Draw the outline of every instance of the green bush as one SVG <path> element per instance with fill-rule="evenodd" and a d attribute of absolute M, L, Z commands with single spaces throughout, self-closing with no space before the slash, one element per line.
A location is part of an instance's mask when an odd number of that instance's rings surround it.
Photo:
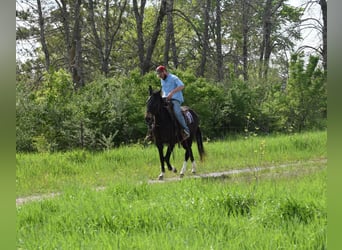
<path fill-rule="evenodd" d="M 224 94 L 222 90 L 217 86 L 214 83 L 206 81 L 204 78 L 199 78 L 195 80 L 197 81 L 187 83 L 187 86 L 184 91 L 185 99 L 184 105 L 190 106 L 199 116 L 200 120 L 200 125 L 203 131 L 201 132 L 207 137 L 214 137 L 220 135 L 222 131 L 222 123 L 220 119 L 221 115 L 222 106 L 224 99 Z"/>
<path fill-rule="evenodd" d="M 126 143 L 140 142 L 145 137 L 147 128 L 144 119 L 149 84 L 155 89 L 160 89 L 160 81 L 153 71 L 142 76 L 139 70 L 132 70 L 129 75 L 125 77 L 107 78 L 100 76 L 80 89 L 74 89 L 70 73 L 60 70 L 45 73 L 41 83 L 31 89 L 29 84 L 22 82 L 17 82 L 16 119 L 16 151 L 55 151 L 82 148 L 94 150 L 108 149 Z M 264 82 L 259 79 L 247 82 L 237 78 L 228 83 L 216 83 L 203 78 L 198 78 L 191 72 L 176 70 L 170 71 L 178 76 L 186 86 L 184 90 L 185 105 L 191 107 L 199 116 L 204 138 L 220 138 L 233 133 L 255 133 L 294 132 L 312 129 L 326 129 L 327 100 L 326 95 L 326 77 L 318 66 L 317 58 L 311 57 L 306 68 L 300 56 L 294 55 L 292 59 L 289 78 L 286 84 L 278 77 L 270 78 Z"/>
<path fill-rule="evenodd" d="M 299 131 L 316 128 L 322 129 L 322 127 L 326 124 L 321 122 L 326 119 L 327 109 L 326 75 L 325 75 L 318 65 L 319 58 L 311 55 L 305 69 L 303 56 L 294 54 L 291 59 L 290 70 L 290 76 L 286 86 L 285 96 L 280 103 L 284 108 L 280 111 L 285 118 L 286 122 L 285 126 L 291 126 L 294 130 Z"/>

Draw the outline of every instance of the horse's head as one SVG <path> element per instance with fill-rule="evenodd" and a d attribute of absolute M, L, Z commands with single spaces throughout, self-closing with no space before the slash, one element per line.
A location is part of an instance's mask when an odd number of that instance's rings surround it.
<path fill-rule="evenodd" d="M 146 103 L 146 109 L 145 120 L 149 128 L 152 128 L 153 119 L 154 115 L 158 114 L 160 111 L 162 106 L 162 102 L 161 91 L 153 91 L 151 86 L 149 86 L 149 97 Z"/>
<path fill-rule="evenodd" d="M 147 107 L 146 113 L 148 113 L 152 115 L 155 115 L 159 113 L 161 109 L 163 101 L 161 95 L 161 90 L 155 91 L 153 91 L 151 86 L 149 86 L 149 97 L 146 103 L 146 109 Z"/>

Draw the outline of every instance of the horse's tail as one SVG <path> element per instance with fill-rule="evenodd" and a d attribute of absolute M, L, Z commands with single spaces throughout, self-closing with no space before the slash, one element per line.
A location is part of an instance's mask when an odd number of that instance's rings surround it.
<path fill-rule="evenodd" d="M 205 153 L 203 145 L 202 134 L 200 128 L 201 127 L 198 127 L 196 133 L 196 139 L 198 151 L 200 156 L 200 160 L 202 161 L 204 159 Z"/>

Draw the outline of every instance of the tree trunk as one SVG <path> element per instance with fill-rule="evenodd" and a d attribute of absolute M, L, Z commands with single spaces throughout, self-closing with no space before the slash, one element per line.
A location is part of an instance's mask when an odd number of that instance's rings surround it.
<path fill-rule="evenodd" d="M 242 22 L 243 28 L 242 26 L 243 45 L 243 77 L 245 81 L 248 81 L 248 35 L 249 27 L 248 23 L 249 13 L 249 0 L 243 0 L 242 15 Z"/>
<path fill-rule="evenodd" d="M 179 63 L 178 60 L 177 51 L 174 33 L 173 12 L 174 0 L 167 0 L 166 3 L 166 8 L 167 22 L 165 38 L 164 57 L 164 65 L 169 66 L 169 52 L 171 48 L 172 55 L 172 59 L 174 67 L 177 68 Z"/>
<path fill-rule="evenodd" d="M 80 9 L 81 9 L 82 0 L 74 0 L 74 24 L 72 36 L 71 40 L 70 23 L 71 18 L 69 14 L 68 9 L 69 9 L 67 0 L 60 0 L 61 5 L 58 0 L 54 0 L 59 7 L 61 11 L 62 15 L 62 20 L 64 31 L 64 38 L 67 50 L 67 62 L 69 70 L 71 73 L 75 89 L 84 86 L 83 71 L 82 51 L 81 34 L 81 13 Z"/>
<path fill-rule="evenodd" d="M 75 85 L 75 89 L 77 89 L 84 86 L 83 71 L 82 51 L 81 34 L 81 12 L 80 12 L 82 0 L 75 0 L 75 18 L 73 34 L 72 49 L 71 53 L 73 57 L 72 70 L 72 75 L 73 81 Z"/>
<path fill-rule="evenodd" d="M 143 75 L 149 71 L 152 65 L 151 61 L 153 52 L 160 33 L 160 31 L 164 16 L 166 15 L 166 0 L 162 0 L 154 28 L 151 38 L 150 42 L 146 50 L 146 56 L 145 53 L 145 49 L 143 29 L 144 13 L 144 7 L 147 1 L 143 0 L 141 1 L 140 12 L 138 7 L 137 0 L 133 0 L 133 9 L 135 16 L 137 28 L 138 44 L 138 55 L 139 57 L 141 74 Z"/>
<path fill-rule="evenodd" d="M 272 47 L 271 34 L 272 36 L 272 27 L 273 27 L 272 23 L 272 19 L 274 15 L 282 4 L 283 4 L 284 0 L 280 0 L 276 2 L 272 0 L 267 0 L 265 4 L 263 16 L 263 37 L 260 50 L 260 66 L 259 77 L 262 78 L 267 78 L 270 56 L 273 48 Z"/>
<path fill-rule="evenodd" d="M 64 42 L 65 40 L 66 51 L 65 62 L 70 73 L 71 71 L 72 73 L 72 61 L 73 59 L 71 53 L 71 48 L 72 48 L 70 36 L 70 18 L 69 13 L 67 10 L 67 5 L 66 0 L 61 0 L 62 7 L 57 0 L 55 0 L 60 9 L 60 10 L 62 14 L 62 21 L 64 32 Z"/>
<path fill-rule="evenodd" d="M 259 59 L 260 65 L 259 74 L 259 78 L 263 78 L 265 75 L 265 71 L 267 71 L 264 66 L 268 65 L 265 57 L 267 48 L 265 47 L 269 46 L 271 29 L 271 14 L 272 0 L 267 0 L 265 4 L 263 17 L 263 21 L 262 40 L 260 48 L 260 55 Z"/>
<path fill-rule="evenodd" d="M 146 51 L 146 56 L 144 61 L 142 70 L 143 74 L 147 73 L 150 69 L 152 65 L 151 61 L 152 59 L 152 55 L 156 45 L 160 32 L 162 23 L 164 18 L 166 14 L 166 0 L 162 0 L 161 3 L 160 9 L 158 15 L 154 28 L 150 43 Z"/>
<path fill-rule="evenodd" d="M 145 55 L 144 48 L 145 46 L 144 41 L 143 26 L 144 14 L 144 10 L 146 2 L 146 0 L 141 0 L 140 11 L 138 5 L 137 0 L 133 0 L 133 9 L 135 17 L 136 22 L 137 36 L 137 41 L 138 53 L 139 61 L 140 65 L 139 65 L 141 72 L 141 74 L 143 74 L 144 62 L 144 53 Z"/>
<path fill-rule="evenodd" d="M 209 0 L 205 0 L 207 1 L 203 1 L 203 5 L 202 7 L 204 19 L 203 38 L 203 45 L 202 49 L 200 66 L 199 70 L 198 75 L 202 77 L 204 76 L 205 68 L 207 60 L 207 54 L 209 47 L 208 42 L 209 44 L 209 11 L 211 8 L 211 1 Z"/>
<path fill-rule="evenodd" d="M 170 15 L 171 20 L 170 22 L 172 23 L 171 42 L 172 58 L 173 63 L 175 68 L 178 68 L 179 62 L 178 58 L 176 42 L 174 32 L 175 34 L 174 30 L 173 15 Z"/>
<path fill-rule="evenodd" d="M 113 39 L 110 39 L 110 30 L 111 28 L 109 22 L 110 22 L 110 18 L 109 11 L 110 13 L 109 6 L 109 0 L 106 0 L 105 3 L 105 21 L 104 26 L 105 30 L 104 49 L 104 55 L 101 66 L 101 70 L 103 74 L 107 77 L 109 72 L 109 57 L 113 43 Z"/>
<path fill-rule="evenodd" d="M 324 70 L 327 71 L 327 1 L 325 0 L 320 0 L 319 3 L 321 7 L 322 12 L 323 24 L 323 30 L 322 34 L 323 40 L 323 50 L 322 48 L 323 64 Z"/>
<path fill-rule="evenodd" d="M 50 57 L 49 52 L 46 41 L 45 36 L 45 31 L 44 18 L 42 12 L 41 1 L 39 0 L 37 0 L 38 12 L 39 20 L 40 36 L 40 40 L 42 47 L 43 52 L 45 57 L 45 66 L 46 70 L 49 70 L 50 66 Z"/>
<path fill-rule="evenodd" d="M 221 20 L 221 0 L 216 0 L 216 30 L 215 28 L 216 36 L 216 56 L 217 64 L 216 62 L 217 68 L 217 81 L 221 82 L 222 81 L 224 80 L 223 65 L 222 43 L 222 33 L 221 35 L 222 30 L 221 25 L 222 25 Z"/>
<path fill-rule="evenodd" d="M 95 41 L 95 47 L 98 52 L 99 60 L 101 64 L 101 72 L 107 77 L 109 73 L 109 63 L 111 52 L 115 42 L 115 38 L 121 26 L 123 12 L 125 11 L 127 0 L 122 1 L 122 6 L 117 6 L 120 12 L 118 16 L 111 17 L 110 12 L 110 1 L 108 0 L 105 1 L 105 9 L 104 32 L 104 37 L 103 42 L 99 36 L 99 32 L 96 28 L 96 24 L 94 10 L 94 0 L 89 0 L 89 11 L 88 9 L 90 22 Z M 110 24 L 114 21 L 111 19 L 115 19 L 116 26 L 114 27 Z"/>
<path fill-rule="evenodd" d="M 167 22 L 165 36 L 164 56 L 163 64 L 168 67 L 169 57 L 169 53 L 171 45 L 171 41 L 172 23 L 172 13 L 171 11 L 173 6 L 170 4 L 173 4 L 173 0 L 167 0 L 166 3 Z"/>
<path fill-rule="evenodd" d="M 89 0 L 89 6 L 88 13 L 90 21 L 90 25 L 92 30 L 95 42 L 95 47 L 98 52 L 98 54 L 102 67 L 102 73 L 104 69 L 104 54 L 102 49 L 103 47 L 101 40 L 96 29 L 94 14 L 94 2 L 93 0 Z M 106 1 L 108 4 L 108 0 Z M 107 16 L 107 13 L 106 14 Z"/>

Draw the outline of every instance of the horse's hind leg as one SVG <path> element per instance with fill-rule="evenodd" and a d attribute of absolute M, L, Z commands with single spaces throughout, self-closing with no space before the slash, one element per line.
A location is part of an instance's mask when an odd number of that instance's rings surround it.
<path fill-rule="evenodd" d="M 177 169 L 170 164 L 170 157 L 172 152 L 174 148 L 174 145 L 169 145 L 167 149 L 167 151 L 165 157 L 165 161 L 167 165 L 168 169 L 169 170 L 175 173 L 177 172 Z"/>
<path fill-rule="evenodd" d="M 196 172 L 196 165 L 193 154 L 191 146 L 189 149 L 190 153 L 190 158 L 192 165 L 192 171 L 191 171 L 194 175 Z"/>
<path fill-rule="evenodd" d="M 186 172 L 187 163 L 188 162 L 184 161 L 180 172 L 180 176 L 181 178 L 184 177 L 184 173 Z"/>
<path fill-rule="evenodd" d="M 196 173 L 196 165 L 193 154 L 191 146 L 191 143 L 190 146 L 189 146 L 185 144 L 183 146 L 186 151 L 185 153 L 185 157 L 182 168 L 180 172 L 180 177 L 183 177 L 186 171 L 187 163 L 190 157 L 190 159 L 192 163 L 192 172 L 193 174 Z"/>
<path fill-rule="evenodd" d="M 183 144 L 183 148 L 185 149 L 185 156 L 182 168 L 180 174 L 181 179 L 184 175 L 186 171 L 187 163 L 187 162 L 189 158 L 193 158 L 192 153 L 191 146 L 190 148 L 187 144 Z"/>
<path fill-rule="evenodd" d="M 195 161 L 192 161 L 192 173 L 195 174 L 196 172 L 196 168 L 197 166 Z"/>

